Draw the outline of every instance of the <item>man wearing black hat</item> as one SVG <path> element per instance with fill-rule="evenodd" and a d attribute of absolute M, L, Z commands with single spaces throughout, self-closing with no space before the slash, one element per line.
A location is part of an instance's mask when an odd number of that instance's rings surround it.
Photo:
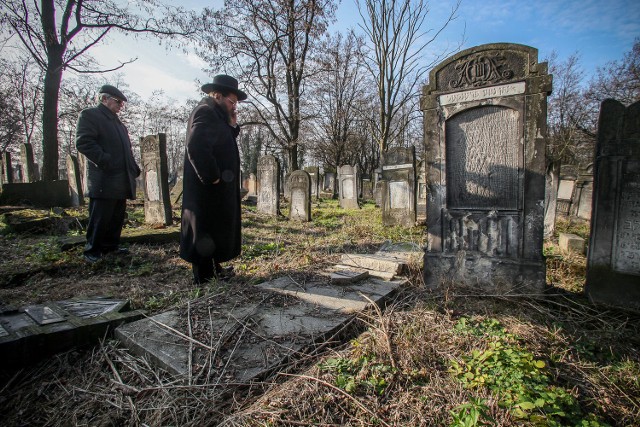
<path fill-rule="evenodd" d="M 105 85 L 100 88 L 97 106 L 83 110 L 79 117 L 76 134 L 76 147 L 88 160 L 87 195 L 90 199 L 89 208 L 89 223 L 87 229 L 87 241 L 84 251 L 84 259 L 91 263 L 95 263 L 105 254 L 110 252 L 127 253 L 127 249 L 118 247 L 125 217 L 126 199 L 136 199 L 136 177 L 140 175 L 140 169 L 134 158 L 127 129 L 117 116 L 127 99 L 120 90 L 110 85 Z"/>
<path fill-rule="evenodd" d="M 208 95 L 195 108 L 189 118 L 187 131 L 184 166 L 182 216 L 181 227 L 180 256 L 192 264 L 194 281 L 197 284 L 205 283 L 215 277 L 222 279 L 228 278 L 231 271 L 223 269 L 220 263 L 231 260 L 241 253 L 240 160 L 236 139 L 240 129 L 237 123 L 236 110 L 237 103 L 246 99 L 247 95 L 238 88 L 238 82 L 235 78 L 225 75 L 216 75 L 212 82 L 202 86 L 202 91 Z"/>

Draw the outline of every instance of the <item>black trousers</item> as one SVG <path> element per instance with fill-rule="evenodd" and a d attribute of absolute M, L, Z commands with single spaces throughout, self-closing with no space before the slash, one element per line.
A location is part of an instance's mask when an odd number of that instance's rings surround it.
<path fill-rule="evenodd" d="M 119 244 L 126 211 L 126 199 L 110 199 L 90 198 L 89 207 L 89 223 L 87 229 L 87 242 L 83 253 L 99 256 L 105 253 L 116 250 Z"/>
<path fill-rule="evenodd" d="M 197 284 L 203 284 L 213 279 L 214 277 L 218 277 L 222 271 L 222 266 L 218 263 L 212 258 L 202 258 L 197 261 L 192 263 L 192 268 L 194 283 Z"/>

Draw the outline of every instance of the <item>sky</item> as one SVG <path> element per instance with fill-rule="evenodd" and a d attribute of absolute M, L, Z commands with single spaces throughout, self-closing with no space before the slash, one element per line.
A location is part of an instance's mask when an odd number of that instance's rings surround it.
<path fill-rule="evenodd" d="M 425 53 L 428 60 L 432 60 L 433 54 L 456 48 L 462 41 L 462 49 L 489 43 L 515 43 L 527 45 L 538 49 L 540 62 L 556 52 L 559 60 L 563 60 L 576 53 L 580 55 L 582 67 L 588 80 L 595 73 L 596 69 L 611 61 L 622 59 L 625 53 L 631 51 L 635 39 L 640 37 L 640 1 L 636 0 L 462 0 L 455 19 L 450 23 Z M 135 57 L 139 58 L 120 71 L 129 87 L 144 99 L 148 99 L 154 90 L 163 90 L 166 95 L 181 103 L 189 98 L 200 98 L 199 86 L 213 77 L 205 72 L 206 64 L 194 54 L 186 54 L 176 49 L 168 51 L 155 41 L 116 37 L 107 45 L 94 48 L 91 53 L 106 67 Z M 349 27 L 358 30 L 360 19 L 354 0 L 342 0 L 337 12 L 337 22 L 331 27 L 331 31 L 346 31 Z M 450 0 L 433 0 L 429 2 L 430 11 L 424 29 L 439 29 L 455 4 Z M 222 1 L 183 0 L 181 4 L 186 8 L 200 9 L 205 6 L 214 7 Z M 104 76 L 108 82 L 110 74 Z"/>

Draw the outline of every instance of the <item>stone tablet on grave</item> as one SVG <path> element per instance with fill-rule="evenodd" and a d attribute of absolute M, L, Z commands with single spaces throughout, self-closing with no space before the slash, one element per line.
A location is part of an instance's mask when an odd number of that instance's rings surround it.
<path fill-rule="evenodd" d="M 160 134 L 147 136 L 140 141 L 142 164 L 142 175 L 144 178 L 144 201 L 145 223 L 152 224 L 172 225 L 172 213 L 170 195 L 168 180 L 168 169 L 166 149 L 166 134 L 158 133 Z"/>
<path fill-rule="evenodd" d="M 66 162 L 67 166 L 67 175 L 71 199 L 71 205 L 75 207 L 84 205 L 85 203 L 82 188 L 81 173 L 77 157 L 73 155 L 67 154 Z"/>
<path fill-rule="evenodd" d="M 587 274 L 585 290 L 591 300 L 611 305 L 640 309 L 640 100 L 627 108 L 617 101 L 608 98 L 602 103 L 598 125 L 594 179 L 593 208 L 587 262 Z"/>
<path fill-rule="evenodd" d="M 390 226 L 394 226 L 398 225 L 408 227 L 414 226 L 416 221 L 415 180 L 415 150 L 413 146 L 409 148 L 393 148 L 381 154 L 382 174 L 381 198 L 382 216 L 383 225 Z"/>
<path fill-rule="evenodd" d="M 272 155 L 266 155 L 259 158 L 257 167 L 258 171 L 258 176 L 259 188 L 257 204 L 257 211 L 274 216 L 277 216 L 279 212 L 279 204 L 280 186 L 279 184 L 280 168 L 278 160 Z"/>
<path fill-rule="evenodd" d="M 358 175 L 357 166 L 344 165 L 338 168 L 339 196 L 339 202 L 341 208 L 348 209 L 359 209 L 358 198 Z"/>
<path fill-rule="evenodd" d="M 372 179 L 362 179 L 362 198 L 365 200 L 373 200 L 374 197 L 373 192 L 373 184 L 371 180 Z"/>
<path fill-rule="evenodd" d="M 566 178 L 564 179 L 561 178 L 559 183 L 557 197 L 557 201 L 556 212 L 561 215 L 568 216 L 570 212 L 575 183 L 575 179 Z"/>
<path fill-rule="evenodd" d="M 309 173 L 301 170 L 293 171 L 289 178 L 289 194 L 290 208 L 289 219 L 299 221 L 311 222 L 311 183 L 312 181 Z"/>
<path fill-rule="evenodd" d="M 27 183 L 36 182 L 36 166 L 34 161 L 34 157 L 32 145 L 29 143 L 24 143 L 20 145 L 21 157 L 21 161 L 23 166 L 22 175 L 22 182 Z"/>
<path fill-rule="evenodd" d="M 576 181 L 574 195 L 572 201 L 572 216 L 586 220 L 591 220 L 591 214 L 593 191 L 593 175 L 580 175 Z"/>
<path fill-rule="evenodd" d="M 437 65 L 430 73 L 429 85 L 423 88 L 421 106 L 424 116 L 427 195 L 427 224 L 428 236 L 424 262 L 425 283 L 429 286 L 438 286 L 447 281 L 479 286 L 491 291 L 508 292 L 517 289 L 522 292 L 540 293 L 545 289 L 545 261 L 543 253 L 543 232 L 545 177 L 546 106 L 552 85 L 552 77 L 547 72 L 547 64 L 538 62 L 538 49 L 522 45 L 501 43 L 478 46 L 461 52 Z"/>
<path fill-rule="evenodd" d="M 309 174 L 311 181 L 311 196 L 317 199 L 319 196 L 319 166 L 310 166 L 303 169 Z"/>
<path fill-rule="evenodd" d="M 2 153 L 2 183 L 5 184 L 14 182 L 14 174 L 13 167 L 11 161 L 11 154 L 6 151 Z"/>

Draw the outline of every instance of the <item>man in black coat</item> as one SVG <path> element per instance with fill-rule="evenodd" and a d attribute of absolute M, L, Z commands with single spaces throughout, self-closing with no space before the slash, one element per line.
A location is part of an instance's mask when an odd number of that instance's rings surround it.
<path fill-rule="evenodd" d="M 87 195 L 90 199 L 89 208 L 89 222 L 87 230 L 87 241 L 84 251 L 84 258 L 92 264 L 108 252 L 127 253 L 127 249 L 119 247 L 120 235 L 124 223 L 126 207 L 126 199 L 136 199 L 136 178 L 141 172 L 133 156 L 130 138 L 127 129 L 117 116 L 127 99 L 115 86 L 105 85 L 100 88 L 97 106 L 83 110 L 79 117 L 76 134 L 76 147 L 88 160 Z"/>
<path fill-rule="evenodd" d="M 236 140 L 239 130 L 236 114 L 236 103 L 246 99 L 247 95 L 239 89 L 237 79 L 226 75 L 216 75 L 212 82 L 202 86 L 202 91 L 208 95 L 195 108 L 191 114 L 188 123 L 184 165 L 182 217 L 181 224 L 180 256 L 192 264 L 194 280 L 196 284 L 204 283 L 216 277 L 223 279 L 226 273 L 220 263 L 231 260 L 239 255 L 241 251 L 240 158 Z"/>

